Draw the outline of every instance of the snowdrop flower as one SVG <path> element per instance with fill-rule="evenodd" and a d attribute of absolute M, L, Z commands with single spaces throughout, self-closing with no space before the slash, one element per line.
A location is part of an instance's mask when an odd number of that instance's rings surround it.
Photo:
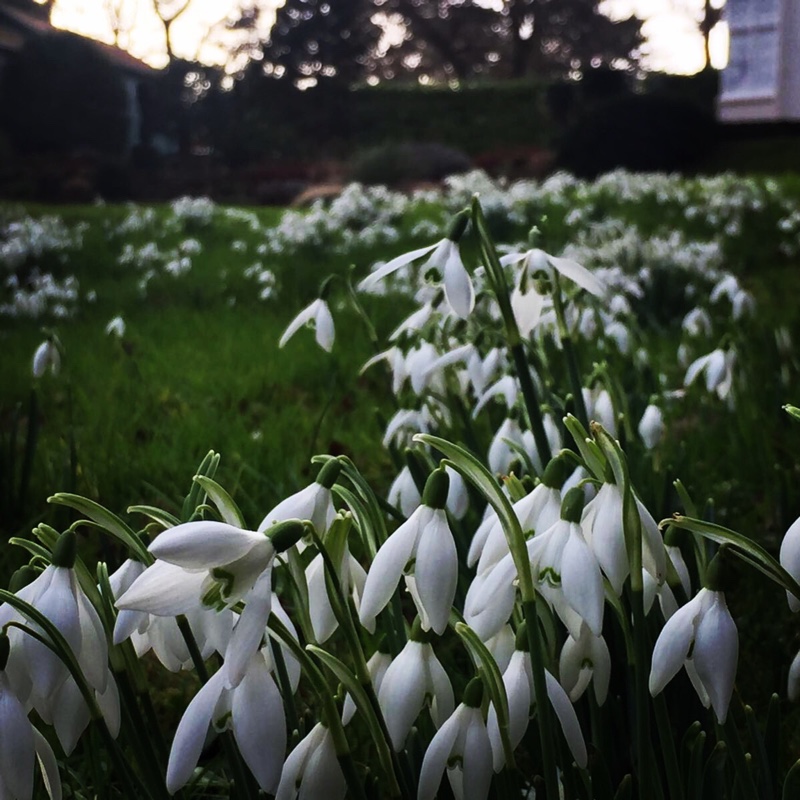
<path fill-rule="evenodd" d="M 624 581 L 631 572 L 624 536 L 622 510 L 622 493 L 616 484 L 604 483 L 593 500 L 587 503 L 582 516 L 581 523 L 602 570 L 617 595 L 621 594 Z M 644 569 L 650 574 L 658 585 L 662 584 L 666 576 L 666 555 L 662 536 L 655 521 L 639 499 L 634 498 L 641 522 L 642 540 L 642 560 Z"/>
<path fill-rule="evenodd" d="M 466 484 L 460 473 L 451 467 L 445 467 L 449 480 L 449 488 L 446 503 L 447 509 L 455 519 L 460 520 L 464 517 L 467 512 L 469 505 L 469 497 Z"/>
<path fill-rule="evenodd" d="M 517 631 L 515 649 L 510 661 L 503 673 L 503 681 L 508 701 L 509 721 L 509 738 L 513 750 L 521 741 L 528 727 L 534 705 L 537 701 L 534 689 L 531 660 L 527 642 L 526 623 L 522 623 Z M 574 759 L 582 769 L 587 765 L 587 753 L 585 743 L 576 714 L 565 691 L 551 673 L 545 669 L 546 691 Z M 495 707 L 491 704 L 486 725 L 492 746 L 494 771 L 498 772 L 505 765 L 505 754 L 503 750 Z"/>
<path fill-rule="evenodd" d="M 638 426 L 638 432 L 648 450 L 654 449 L 659 443 L 663 437 L 665 426 L 662 411 L 658 406 L 651 402 L 645 410 Z"/>
<path fill-rule="evenodd" d="M 334 632 L 339 625 L 329 599 L 325 576 L 325 569 L 322 554 L 318 553 L 309 563 L 305 571 L 308 588 L 309 614 L 313 630 L 317 643 L 324 643 Z M 352 595 L 354 606 L 358 611 L 366 577 L 366 573 L 361 565 L 350 553 L 349 548 L 345 543 L 338 575 L 342 591 L 345 595 Z"/>
<path fill-rule="evenodd" d="M 537 248 L 526 251 L 507 254 L 500 259 L 502 265 L 516 265 L 520 270 L 518 279 L 510 301 L 523 337 L 529 335 L 539 320 L 545 303 L 545 297 L 536 291 L 533 284 L 536 277 L 540 276 L 551 278 L 557 273 L 565 277 L 590 293 L 598 297 L 604 297 L 605 287 L 595 275 L 584 267 L 571 259 L 555 257 Z"/>
<path fill-rule="evenodd" d="M 409 639 L 403 649 L 387 668 L 378 693 L 379 704 L 384 715 L 392 744 L 396 752 L 401 750 L 413 724 L 426 702 L 430 702 L 430 715 L 437 728 L 453 713 L 454 697 L 449 677 L 434 653 L 430 641 L 430 635 L 423 631 L 418 618 L 414 623 Z"/>
<path fill-rule="evenodd" d="M 781 565 L 796 581 L 800 581 L 800 517 L 788 529 L 782 541 L 780 549 L 779 560 Z M 790 609 L 794 612 L 800 611 L 800 599 L 787 591 L 787 598 Z"/>
<path fill-rule="evenodd" d="M 290 754 L 284 763 L 275 800 L 316 800 L 321 797 L 330 800 L 344 800 L 346 793 L 346 781 L 338 761 L 332 736 L 328 728 L 319 722 Z"/>
<path fill-rule="evenodd" d="M 449 481 L 446 471 L 441 468 L 431 473 L 425 488 L 422 505 L 395 531 L 391 534 L 378 551 L 368 573 L 363 593 L 359 615 L 361 623 L 370 631 L 374 630 L 376 616 L 388 604 L 408 563 L 413 562 L 413 580 L 406 578 L 425 629 L 432 628 L 440 636 L 447 626 L 456 588 L 458 573 L 458 561 L 454 539 L 449 527 L 445 510 Z"/>
<path fill-rule="evenodd" d="M 421 495 L 414 481 L 410 468 L 406 465 L 394 480 L 389 490 L 387 499 L 390 504 L 398 508 L 405 517 L 409 517 L 419 506 L 421 502 Z"/>
<path fill-rule="evenodd" d="M 710 392 L 716 392 L 719 398 L 723 400 L 729 396 L 732 388 L 733 378 L 733 368 L 735 360 L 734 351 L 717 349 L 699 358 L 688 367 L 684 380 L 684 385 L 688 387 L 699 375 L 704 375 L 706 388 Z"/>
<path fill-rule="evenodd" d="M 271 610 L 271 575 L 274 556 L 296 543 L 303 531 L 303 524 L 298 520 L 290 520 L 271 527 L 269 534 L 247 531 L 215 520 L 183 523 L 161 533 L 148 548 L 158 560 L 144 571 L 115 603 L 118 608 L 139 610 L 160 616 L 172 616 L 198 610 L 203 607 L 223 609 L 232 607 L 241 600 L 245 602 L 245 607 L 236 624 L 225 652 L 226 674 L 233 687 L 241 679 L 251 656 L 260 646 Z"/>
<path fill-rule="evenodd" d="M 793 702 L 800 698 L 800 652 L 797 653 L 790 666 L 787 683 L 788 697 Z"/>
<path fill-rule="evenodd" d="M 314 328 L 316 341 L 318 345 L 328 352 L 332 350 L 335 334 L 333 319 L 328 305 L 325 299 L 318 298 L 298 314 L 290 323 L 279 340 L 279 347 L 283 348 L 290 338 L 302 327 L 307 325 Z"/>
<path fill-rule="evenodd" d="M 395 395 L 399 394 L 408 375 L 406 368 L 406 360 L 404 355 L 400 348 L 395 346 L 369 359 L 362 367 L 359 374 L 363 374 L 368 369 L 375 364 L 381 361 L 386 361 L 392 369 L 392 390 Z"/>
<path fill-rule="evenodd" d="M 568 465 L 563 458 L 555 457 L 545 470 L 540 483 L 527 495 L 513 504 L 513 509 L 524 532 L 543 531 L 552 526 L 560 517 L 562 499 L 561 488 L 567 476 Z M 477 558 L 477 575 L 484 575 L 503 557 L 508 553 L 508 546 L 502 525 L 496 518 L 484 541 L 475 543 L 479 536 L 474 537 L 468 555 L 468 565 L 472 566 Z"/>
<path fill-rule="evenodd" d="M 467 318 L 473 310 L 475 303 L 475 294 L 471 279 L 462 261 L 458 248 L 458 244 L 468 224 L 469 212 L 463 212 L 455 218 L 447 237 L 432 245 L 411 251 L 393 259 L 379 268 L 362 281 L 359 288 L 368 292 L 377 282 L 408 264 L 430 253 L 430 257 L 423 267 L 423 271 L 436 270 L 442 277 L 446 299 L 453 312 L 461 318 Z"/>
<path fill-rule="evenodd" d="M 124 319 L 118 315 L 110 320 L 105 329 L 105 333 L 108 335 L 113 335 L 120 339 L 125 335 L 126 325 Z"/>
<path fill-rule="evenodd" d="M 69 530 L 60 537 L 53 552 L 52 563 L 32 582 L 17 592 L 18 596 L 46 616 L 60 632 L 73 652 L 90 687 L 101 696 L 108 688 L 111 680 L 108 664 L 108 650 L 105 632 L 97 612 L 81 588 L 73 568 L 76 556 L 75 534 Z M 44 721 L 50 723 L 57 710 L 56 699 L 60 690 L 69 677 L 69 670 L 56 653 L 44 644 L 30 636 L 22 636 L 21 641 L 22 658 L 30 680 L 30 700 Z M 0 606 L 0 627 L 12 619 L 19 619 L 20 615 L 8 606 Z"/>
<path fill-rule="evenodd" d="M 525 450 L 525 443 L 522 430 L 516 418 L 509 416 L 502 423 L 495 434 L 490 445 L 487 458 L 490 469 L 497 474 L 505 474 L 510 469 L 512 462 L 521 460 L 517 448 L 511 445 L 516 444 L 518 448 Z"/>
<path fill-rule="evenodd" d="M 702 335 L 709 336 L 712 329 L 712 323 L 707 311 L 698 307 L 687 313 L 682 323 L 682 328 L 689 336 L 696 337 Z"/>
<path fill-rule="evenodd" d="M 565 495 L 561 510 L 561 518 L 548 529 L 528 540 L 527 549 L 533 577 L 538 590 L 551 605 L 567 627 L 577 638 L 583 620 L 596 635 L 601 634 L 604 609 L 604 591 L 602 577 L 597 561 L 586 541 L 578 521 L 583 507 L 583 491 L 575 487 Z M 513 608 L 515 594 L 516 566 L 509 552 L 484 577 L 477 576 L 480 586 L 474 597 L 470 597 L 469 609 L 465 606 L 465 619 L 482 639 L 492 636 L 508 618 Z"/>
<path fill-rule="evenodd" d="M 265 648 L 251 655 L 241 679 L 234 688 L 227 688 L 229 682 L 225 665 L 207 681 L 188 706 L 178 726 L 171 749 L 166 782 L 168 791 L 173 794 L 187 783 L 196 767 L 210 727 L 216 731 L 231 730 L 242 757 L 262 789 L 269 793 L 274 793 L 279 781 L 286 744 L 286 728 L 282 698 L 272 676 L 271 660 Z"/>
<path fill-rule="evenodd" d="M 726 604 L 724 592 L 715 587 L 720 587 L 721 558 L 725 555 L 722 549 L 712 562 L 707 573 L 707 586 L 668 619 L 656 642 L 653 654 L 649 685 L 652 696 L 659 693 L 684 665 L 702 701 L 711 705 L 720 724 L 725 722 L 734 684 L 738 655 L 738 632 Z"/>
<path fill-rule="evenodd" d="M 0 797 L 16 800 L 31 800 L 33 794 L 35 766 L 37 762 L 41 768 L 44 786 L 50 798 L 60 800 L 62 796 L 61 785 L 55 756 L 48 742 L 30 722 L 24 706 L 13 692 L 5 671 L 10 649 L 9 638 L 3 632 L 0 636 Z"/>
<path fill-rule="evenodd" d="M 583 395 L 588 417 L 600 423 L 613 437 L 617 438 L 617 421 L 612 399 L 609 391 L 600 385 L 591 390 L 583 389 Z"/>
<path fill-rule="evenodd" d="M 585 623 L 581 628 L 579 637 L 575 638 L 570 634 L 565 642 L 560 655 L 559 668 L 561 683 L 568 694 L 571 702 L 577 702 L 586 690 L 590 682 L 593 683 L 595 698 L 599 706 L 603 705 L 607 697 L 610 679 L 611 663 L 608 647 L 603 637 L 594 635 Z"/>
<path fill-rule="evenodd" d="M 507 407 L 511 409 L 515 404 L 520 391 L 516 380 L 512 375 L 507 375 L 500 379 L 479 396 L 473 414 L 474 419 L 490 399 L 496 396 L 502 396 Z"/>
<path fill-rule="evenodd" d="M 34 378 L 39 378 L 43 376 L 48 369 L 54 375 L 60 371 L 61 359 L 59 349 L 54 336 L 49 338 L 41 343 L 35 352 L 32 364 L 32 373 Z"/>
<path fill-rule="evenodd" d="M 282 501 L 265 515 L 258 528 L 258 532 L 263 532 L 278 523 L 292 519 L 311 520 L 318 535 L 322 536 L 326 533 L 336 516 L 331 489 L 341 473 L 341 463 L 336 459 L 331 459 L 322 466 L 314 482 L 307 487 Z"/>
<path fill-rule="evenodd" d="M 481 678 L 474 678 L 466 687 L 463 701 L 449 718 L 439 729 L 428 746 L 421 769 L 417 796 L 418 800 L 432 800 L 436 796 L 445 769 L 455 797 L 467 800 L 482 800 L 488 796 L 492 775 L 492 749 L 481 709 L 483 686 Z"/>

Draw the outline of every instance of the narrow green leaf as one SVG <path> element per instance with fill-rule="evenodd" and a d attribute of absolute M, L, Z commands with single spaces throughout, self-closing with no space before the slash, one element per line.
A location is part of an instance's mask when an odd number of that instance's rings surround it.
<path fill-rule="evenodd" d="M 796 800 L 800 795 L 800 760 L 798 760 L 790 769 L 786 776 L 783 786 L 782 800 Z"/>
<path fill-rule="evenodd" d="M 134 505 L 127 508 L 127 513 L 132 514 L 137 513 L 142 514 L 159 524 L 165 529 L 176 526 L 180 524 L 180 520 L 172 514 L 160 508 L 148 505 Z"/>
<path fill-rule="evenodd" d="M 198 506 L 205 502 L 204 493 L 201 485 L 194 479 L 192 485 L 184 501 L 182 512 L 182 521 L 190 521 L 194 516 Z M 207 453 L 196 472 L 196 475 L 201 475 L 213 479 L 215 474 L 221 457 L 212 450 Z"/>
<path fill-rule="evenodd" d="M 781 408 L 785 411 L 796 420 L 800 421 L 800 408 L 790 404 L 786 404 Z"/>
<path fill-rule="evenodd" d="M 8 544 L 21 547 L 29 552 L 31 555 L 40 557 L 49 563 L 51 559 L 51 552 L 47 549 L 36 543 L 20 537 L 13 537 L 8 540 Z"/>
<path fill-rule="evenodd" d="M 386 774 L 391 780 L 395 780 L 394 772 L 389 745 L 385 738 L 378 720 L 373 709 L 366 692 L 356 677 L 345 664 L 322 648 L 309 644 L 305 649 L 316 656 L 336 677 L 353 699 L 368 726 L 372 739 L 376 744 L 381 765 Z"/>
<path fill-rule="evenodd" d="M 697 508 L 683 484 L 678 478 L 672 483 L 677 492 L 681 502 L 683 505 L 686 515 L 692 517 L 698 517 Z"/>
<path fill-rule="evenodd" d="M 695 800 L 702 800 L 703 786 L 703 758 L 707 736 L 705 731 L 700 730 L 694 738 L 691 744 L 690 755 L 687 779 L 685 786 L 687 793 L 687 798 Z"/>
<path fill-rule="evenodd" d="M 632 778 L 630 774 L 626 774 L 620 783 L 615 794 L 615 800 L 629 800 L 632 795 Z"/>
<path fill-rule="evenodd" d="M 429 445 L 437 449 L 449 459 L 447 463 L 459 472 L 479 490 L 494 509 L 502 526 L 517 570 L 522 601 L 533 601 L 535 594 L 524 534 L 519 521 L 508 499 L 489 470 L 471 453 L 462 447 L 436 436 L 421 433 L 414 436 L 414 441 Z"/>
<path fill-rule="evenodd" d="M 237 527 L 242 528 L 246 527 L 243 515 L 235 502 L 230 495 L 222 486 L 212 479 L 203 475 L 197 475 L 192 479 L 200 485 L 214 504 L 219 512 L 224 522 Z"/>
<path fill-rule="evenodd" d="M 586 467 L 593 476 L 600 481 L 604 480 L 606 462 L 601 450 L 591 438 L 586 430 L 577 418 L 572 413 L 563 418 L 563 423 L 572 436 Z"/>
<path fill-rule="evenodd" d="M 485 681 L 497 715 L 498 727 L 500 734 L 506 761 L 506 767 L 512 769 L 514 765 L 514 755 L 509 736 L 509 721 L 508 700 L 503 681 L 499 668 L 494 658 L 474 631 L 465 622 L 458 622 L 455 626 L 455 631 L 466 645 L 476 664 L 482 668 Z"/>
<path fill-rule="evenodd" d="M 117 516 L 99 504 L 87 498 L 69 493 L 58 493 L 48 498 L 48 502 L 69 507 L 88 517 L 92 521 L 105 531 L 119 540 L 131 551 L 137 555 L 145 564 L 151 564 L 154 560 L 135 533 L 128 525 Z"/>
<path fill-rule="evenodd" d="M 688 530 L 710 540 L 720 544 L 726 543 L 730 545 L 732 553 L 761 571 L 788 592 L 800 599 L 800 584 L 760 545 L 751 539 L 741 534 L 719 525 L 701 520 L 679 515 L 675 515 L 672 519 L 663 521 L 662 524 L 670 524 L 678 528 Z"/>

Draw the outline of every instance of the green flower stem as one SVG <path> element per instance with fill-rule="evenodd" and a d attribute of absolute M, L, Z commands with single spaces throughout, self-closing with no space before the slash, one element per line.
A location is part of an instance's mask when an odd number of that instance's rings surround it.
<path fill-rule="evenodd" d="M 303 671 L 309 680 L 322 707 L 322 721 L 331 733 L 337 758 L 343 770 L 348 786 L 348 796 L 357 800 L 366 800 L 363 786 L 357 775 L 350 750 L 348 741 L 341 722 L 341 718 L 334 698 L 334 694 L 320 669 L 307 651 L 297 643 L 283 624 L 272 614 L 269 619 L 268 626 L 285 645 L 289 648 L 300 663 Z"/>
<path fill-rule="evenodd" d="M 680 769 L 664 693 L 663 692 L 653 699 L 655 711 L 655 717 L 662 749 L 670 800 L 684 800 L 684 796 L 680 773 Z"/>
<path fill-rule="evenodd" d="M 278 642 L 271 642 L 270 650 L 275 666 L 282 695 L 287 718 L 287 723 L 290 731 L 299 731 L 299 720 L 291 687 L 291 683 L 288 674 L 285 661 L 282 650 Z"/>
<path fill-rule="evenodd" d="M 367 696 L 373 714 L 383 734 L 385 742 L 390 742 L 389 732 L 373 686 L 366 659 L 354 621 L 351 606 L 342 589 L 338 575 L 328 550 L 311 525 L 310 529 L 312 537 L 323 559 L 326 572 L 325 577 L 333 611 L 344 633 L 353 661 L 355 675 Z M 401 790 L 397 784 L 398 780 L 405 783 L 405 776 L 394 749 L 390 748 L 395 784 L 399 794 Z M 409 786 L 403 786 L 403 796 L 411 797 Z"/>
<path fill-rule="evenodd" d="M 725 742 L 730 753 L 743 797 L 749 800 L 759 800 L 760 796 L 756 786 L 748 760 L 743 747 L 739 732 L 734 721 L 732 710 L 729 711 L 724 725 L 716 724 L 718 740 Z"/>
<path fill-rule="evenodd" d="M 242 762 L 240 754 L 230 733 L 226 731 L 220 738 L 224 749 L 227 762 L 234 775 L 234 783 L 237 788 L 237 796 L 247 800 L 255 796 L 253 792 L 252 781 L 248 780 L 248 775 Z M 203 660 L 187 618 L 183 615 L 179 615 L 176 619 L 180 631 L 189 651 L 195 669 L 203 684 L 209 680 L 208 670 Z"/>
<path fill-rule="evenodd" d="M 189 651 L 193 664 L 203 684 L 207 682 L 209 678 L 208 672 L 190 626 L 187 618 L 183 615 L 176 616 L 176 622 Z"/>
<path fill-rule="evenodd" d="M 558 780 L 556 770 L 556 757 L 552 733 L 554 729 L 551 717 L 551 711 L 546 686 L 543 650 L 535 599 L 523 600 L 523 612 L 526 623 L 527 634 L 531 657 L 534 692 L 536 697 L 537 721 L 541 746 L 542 770 L 545 783 L 545 797 L 549 800 L 555 800 L 559 797 Z"/>
<path fill-rule="evenodd" d="M 538 455 L 543 468 L 549 461 L 551 456 L 549 443 L 545 432 L 538 395 L 531 374 L 520 332 L 511 305 L 509 289 L 504 271 L 487 228 L 477 196 L 472 201 L 472 214 L 473 222 L 479 238 L 480 247 L 490 285 L 495 295 L 504 324 L 506 341 L 512 356 L 520 385 L 526 410 Z"/>
<path fill-rule="evenodd" d="M 576 352 L 573 339 L 567 325 L 561 288 L 558 274 L 555 270 L 553 275 L 554 285 L 552 294 L 557 321 L 558 330 L 566 360 L 570 383 L 575 405 L 575 415 L 584 427 L 588 427 L 588 416 L 583 396 L 583 385 L 580 374 Z"/>

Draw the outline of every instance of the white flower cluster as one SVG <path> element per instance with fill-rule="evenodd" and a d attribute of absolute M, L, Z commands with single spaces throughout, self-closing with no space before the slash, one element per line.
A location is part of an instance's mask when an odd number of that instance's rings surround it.
<path fill-rule="evenodd" d="M 172 212 L 176 218 L 182 222 L 199 227 L 205 227 L 211 224 L 216 210 L 214 202 L 209 197 L 191 197 L 185 196 L 175 200 L 170 204 Z"/>

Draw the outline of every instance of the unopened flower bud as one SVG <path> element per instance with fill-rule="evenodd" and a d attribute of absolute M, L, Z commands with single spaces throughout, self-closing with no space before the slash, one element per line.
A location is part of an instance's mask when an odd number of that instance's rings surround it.
<path fill-rule="evenodd" d="M 331 489 L 336 482 L 341 472 L 342 466 L 340 461 L 336 458 L 332 458 L 322 466 L 315 482 L 327 489 Z"/>
<path fill-rule="evenodd" d="M 455 216 L 452 221 L 446 237 L 453 242 L 458 243 L 464 234 L 470 219 L 471 213 L 469 209 L 464 209 Z"/>
<path fill-rule="evenodd" d="M 431 508 L 437 509 L 441 509 L 445 508 L 449 489 L 449 477 L 444 468 L 437 468 L 430 475 L 426 483 L 423 495 L 423 504 Z"/>
<path fill-rule="evenodd" d="M 292 519 L 280 522 L 268 529 L 265 533 L 271 541 L 276 553 L 284 552 L 294 545 L 301 539 L 305 532 L 305 523 L 297 519 Z"/>
<path fill-rule="evenodd" d="M 52 559 L 52 564 L 57 567 L 62 567 L 70 569 L 74 567 L 75 562 L 77 555 L 77 545 L 76 534 L 71 530 L 66 530 L 58 539 L 53 550 Z"/>

